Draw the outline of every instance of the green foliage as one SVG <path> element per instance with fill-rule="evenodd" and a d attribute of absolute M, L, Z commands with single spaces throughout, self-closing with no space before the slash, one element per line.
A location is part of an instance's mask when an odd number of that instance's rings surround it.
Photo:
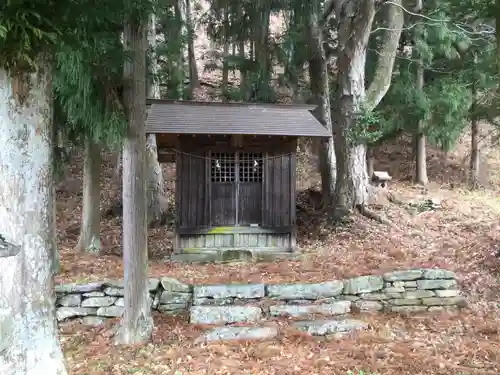
<path fill-rule="evenodd" d="M 430 111 L 426 117 L 426 123 L 433 126 L 427 126 L 425 132 L 430 143 L 438 146 L 445 150 L 449 150 L 453 147 L 465 128 L 469 122 L 469 110 L 472 103 L 472 94 L 470 88 L 466 87 L 463 82 L 455 80 L 453 77 L 446 77 L 433 84 L 426 87 L 425 91 L 430 103 Z"/>
<path fill-rule="evenodd" d="M 186 71 L 183 57 L 183 52 L 187 44 L 189 36 L 182 19 L 172 6 L 164 6 L 157 14 L 157 21 L 163 34 L 165 39 L 156 44 L 156 56 L 158 56 L 158 81 L 166 83 L 166 91 L 163 96 L 172 99 L 182 99 L 186 97 L 186 89 L 184 86 L 184 81 L 186 77 Z"/>
<path fill-rule="evenodd" d="M 38 55 L 42 52 L 48 52 L 55 44 L 61 33 L 55 22 L 57 14 L 53 14 L 60 9 L 61 4 L 56 4 L 56 1 L 24 0 L 6 0 L 0 7 L 0 55 L 0 66 L 15 73 L 22 71 L 30 71 L 36 69 L 35 62 Z"/>
<path fill-rule="evenodd" d="M 354 127 L 350 128 L 347 136 L 349 141 L 354 144 L 362 144 L 366 143 L 370 144 L 375 142 L 385 133 L 386 124 L 383 118 L 379 112 L 369 111 L 366 108 L 362 107 L 356 117 L 356 123 Z"/>

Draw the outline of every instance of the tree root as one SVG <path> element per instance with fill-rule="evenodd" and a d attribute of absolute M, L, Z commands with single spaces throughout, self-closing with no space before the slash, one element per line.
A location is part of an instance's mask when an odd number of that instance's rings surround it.
<path fill-rule="evenodd" d="M 395 197 L 394 194 L 390 193 L 387 196 L 388 201 L 394 204 L 401 206 L 406 206 L 408 205 L 404 202 Z"/>
<path fill-rule="evenodd" d="M 384 216 L 373 211 L 367 208 L 363 205 L 357 205 L 357 209 L 361 215 L 370 219 L 378 222 L 382 224 L 387 225 L 399 231 L 400 229 L 392 222 Z"/>

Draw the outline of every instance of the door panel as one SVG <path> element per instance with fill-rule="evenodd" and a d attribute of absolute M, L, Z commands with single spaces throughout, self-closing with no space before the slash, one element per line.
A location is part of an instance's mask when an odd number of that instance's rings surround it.
<path fill-rule="evenodd" d="M 236 225 L 236 192 L 237 184 L 236 155 L 232 153 L 212 153 L 211 158 L 211 226 L 217 226 Z"/>

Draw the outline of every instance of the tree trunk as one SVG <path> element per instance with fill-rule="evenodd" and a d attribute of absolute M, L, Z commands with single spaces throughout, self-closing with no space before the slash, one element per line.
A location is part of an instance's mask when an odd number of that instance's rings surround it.
<path fill-rule="evenodd" d="M 145 79 L 146 75 L 145 57 L 147 42 L 147 20 L 140 20 L 131 16 L 126 22 L 124 29 L 124 49 L 131 54 L 132 58 L 124 63 L 124 95 L 126 106 L 125 110 L 128 122 L 128 127 L 123 147 L 123 258 L 125 274 L 124 281 L 125 290 L 124 301 L 124 314 L 120 329 L 115 339 L 117 343 L 128 344 L 136 344 L 145 342 L 151 339 L 153 324 L 148 289 L 147 217 L 146 186 L 146 139 L 145 135 L 146 87 Z"/>
<path fill-rule="evenodd" d="M 199 78 L 196 60 L 194 45 L 194 30 L 192 16 L 191 0 L 185 0 L 186 10 L 186 25 L 188 36 L 188 60 L 190 83 L 190 95 L 192 99 L 195 88 L 199 87 Z"/>
<path fill-rule="evenodd" d="M 246 64 L 244 63 L 245 57 L 245 42 L 244 40 L 240 40 L 238 44 L 239 44 L 239 48 L 238 48 L 240 60 L 240 90 L 243 95 L 242 96 L 246 98 L 246 96 L 244 93 L 248 92 L 247 91 L 247 70 L 242 67 L 246 67 Z"/>
<path fill-rule="evenodd" d="M 223 57 L 222 80 L 222 94 L 223 100 L 227 100 L 228 87 L 229 81 L 229 67 L 228 63 L 229 51 L 229 11 L 227 6 L 224 11 L 224 27 L 223 50 Z"/>
<path fill-rule="evenodd" d="M 367 147 L 367 170 L 369 181 L 372 179 L 374 172 L 374 155 L 373 148 L 371 147 Z"/>
<path fill-rule="evenodd" d="M 337 174 L 335 194 L 336 201 L 335 205 L 336 215 L 340 216 L 356 207 L 360 208 L 369 203 L 369 182 L 367 172 L 366 145 L 364 141 L 356 139 L 353 135 L 357 127 L 356 116 L 362 110 L 372 111 L 383 98 L 390 86 L 392 71 L 404 19 L 402 9 L 396 5 L 388 4 L 384 6 L 390 6 L 386 19 L 388 26 L 381 48 L 374 77 L 365 95 L 365 64 L 367 47 L 375 13 L 375 0 L 347 0 L 336 4 L 336 13 L 338 21 L 338 55 L 337 59 L 338 73 L 338 106 L 335 136 L 335 149 L 337 161 Z M 396 3 L 401 4 L 401 0 L 395 0 Z"/>
<path fill-rule="evenodd" d="M 267 102 L 271 100 L 270 75 L 270 64 L 269 41 L 270 11 L 269 6 L 264 3 L 259 11 L 260 22 L 256 25 L 255 35 L 254 52 L 255 60 L 258 65 L 258 78 L 256 98 L 259 101 Z"/>
<path fill-rule="evenodd" d="M 426 138 L 424 132 L 424 123 L 421 119 L 418 122 L 416 131 L 414 135 L 415 159 L 415 174 L 414 181 L 419 184 L 423 184 L 424 185 L 428 183 L 427 169 L 426 160 Z M 423 91 L 424 87 L 424 70 L 423 63 L 421 59 L 417 62 L 416 81 L 416 89 Z"/>
<path fill-rule="evenodd" d="M 477 104 L 478 96 L 476 82 L 476 78 L 474 75 L 473 79 L 472 90 L 472 95 L 473 101 L 470 109 L 471 131 L 471 152 L 469 169 L 470 177 L 470 185 L 471 189 L 475 189 L 479 187 L 480 154 L 479 151 L 479 123 L 477 113 Z M 476 56 L 474 57 L 474 62 L 477 63 Z"/>
<path fill-rule="evenodd" d="M 51 66 L 47 60 L 40 58 L 37 62 L 40 70 L 36 73 L 12 77 L 5 69 L 0 69 L 0 116 L 2 127 L 0 134 L 0 177 L 2 184 L 0 191 L 0 234 L 20 251 L 16 255 L 0 258 L 0 373 L 7 375 L 66 375 L 65 363 L 58 337 L 58 332 L 55 317 L 55 300 L 52 267 L 55 245 L 55 191 L 53 175 L 53 159 Z"/>
<path fill-rule="evenodd" d="M 146 158 L 148 174 L 147 196 L 148 212 L 147 219 L 148 227 L 152 227 L 162 222 L 166 209 L 164 205 L 166 201 L 162 169 L 158 159 L 157 143 L 155 134 L 150 134 L 147 138 L 146 153 Z M 148 81 L 148 97 L 160 99 L 159 85 L 156 78 L 157 70 L 156 55 L 153 51 L 153 55 L 151 59 L 150 78 Z M 149 30 L 148 35 L 150 50 L 154 51 L 156 47 L 156 18 L 153 13 L 150 17 Z"/>
<path fill-rule="evenodd" d="M 318 107 L 315 110 L 315 116 L 332 135 L 329 139 L 320 141 L 319 148 L 319 167 L 321 175 L 322 193 L 323 202 L 325 206 L 332 206 L 335 192 L 336 164 L 332 126 L 330 99 L 330 91 L 326 58 L 323 43 L 323 37 L 319 22 L 318 8 L 310 13 L 308 23 L 308 35 L 310 48 L 312 51 L 312 57 L 309 62 L 309 69 L 311 90 L 315 103 Z"/>
<path fill-rule="evenodd" d="M 175 80 L 174 82 L 175 86 L 174 90 L 175 99 L 184 99 L 184 88 L 185 68 L 184 64 L 185 52 L 185 45 L 179 44 L 180 48 L 179 49 L 176 64 Z M 186 17 L 185 0 L 177 0 L 175 4 L 175 16 L 177 21 L 180 25 L 179 29 L 174 31 L 174 38 L 182 39 L 186 34 Z"/>
<path fill-rule="evenodd" d="M 83 198 L 80 237 L 76 249 L 78 251 L 86 251 L 90 253 L 99 253 L 101 249 L 100 236 L 100 190 L 101 150 L 99 145 L 90 137 L 86 137 L 85 142 L 85 155 L 83 171 Z"/>

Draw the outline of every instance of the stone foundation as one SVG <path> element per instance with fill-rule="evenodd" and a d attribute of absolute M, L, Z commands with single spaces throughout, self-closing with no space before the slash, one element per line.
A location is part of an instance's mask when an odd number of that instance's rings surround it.
<path fill-rule="evenodd" d="M 458 287 L 455 274 L 451 271 L 440 269 L 413 269 L 390 272 L 380 276 L 371 275 L 342 280 L 336 280 L 319 283 L 296 283 L 271 285 L 261 284 L 195 285 L 187 285 L 169 277 L 149 279 L 149 290 L 152 308 L 168 314 L 179 313 L 189 313 L 191 323 L 218 325 L 237 323 L 251 323 L 283 315 L 299 318 L 318 314 L 324 316 L 344 316 L 352 312 L 373 312 L 382 311 L 398 313 L 430 312 L 463 307 L 467 304 Z M 122 316 L 124 290 L 122 281 L 104 281 L 86 284 L 62 284 L 56 286 L 57 302 L 57 321 L 78 318 L 82 318 L 86 324 L 99 324 L 107 318 Z M 310 332 L 312 328 L 322 331 L 339 330 L 354 325 L 348 320 L 317 322 L 299 322 L 297 328 Z M 237 336 L 246 335 L 251 337 L 256 333 L 248 328 L 244 331 L 232 332 L 229 326 L 210 333 L 215 336 L 223 334 Z M 254 328 L 261 333 L 271 335 L 275 329 L 271 327 Z"/>

